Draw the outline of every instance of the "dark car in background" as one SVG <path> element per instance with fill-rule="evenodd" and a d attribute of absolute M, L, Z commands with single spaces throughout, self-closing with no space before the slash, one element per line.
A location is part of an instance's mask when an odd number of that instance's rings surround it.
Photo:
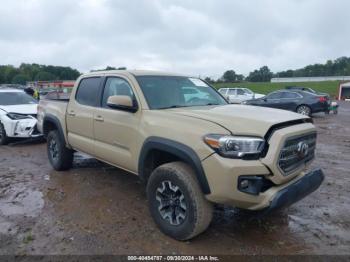
<path fill-rule="evenodd" d="M 280 90 L 272 92 L 268 94 L 263 98 L 255 99 L 244 102 L 244 104 L 259 106 L 275 108 L 293 111 L 302 114 L 310 116 L 314 113 L 322 112 L 329 113 L 330 98 L 326 95 L 320 95 L 316 93 L 312 93 L 307 91 L 298 90 L 292 89 L 294 90 L 285 89 L 287 90 Z"/>
<path fill-rule="evenodd" d="M 319 95 L 326 96 L 330 99 L 330 95 L 326 93 L 324 93 L 318 92 L 313 89 L 308 87 L 294 86 L 286 86 L 288 87 L 284 87 L 288 90 L 303 91 L 308 92 Z"/>

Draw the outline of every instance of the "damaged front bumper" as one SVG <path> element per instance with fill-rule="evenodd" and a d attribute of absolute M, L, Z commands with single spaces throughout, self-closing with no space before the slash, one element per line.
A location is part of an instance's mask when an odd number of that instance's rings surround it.
<path fill-rule="evenodd" d="M 15 120 L 9 118 L 5 121 L 3 121 L 3 124 L 5 129 L 6 135 L 9 137 L 22 138 L 33 138 L 42 136 L 42 135 L 37 129 L 37 119 L 33 117 L 30 118 Z"/>
<path fill-rule="evenodd" d="M 324 179 L 324 175 L 322 169 L 316 169 L 306 174 L 301 178 L 293 183 L 284 188 L 276 193 L 269 206 L 262 211 L 268 213 L 280 209 L 284 207 L 287 207 L 300 200 L 314 191 L 319 188 L 322 183 Z"/>

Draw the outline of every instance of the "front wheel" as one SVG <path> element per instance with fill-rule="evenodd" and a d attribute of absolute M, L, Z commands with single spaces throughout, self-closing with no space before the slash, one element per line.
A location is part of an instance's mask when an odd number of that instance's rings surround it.
<path fill-rule="evenodd" d="M 6 134 L 6 131 L 2 123 L 0 121 L 0 145 L 6 145 L 8 142 L 8 138 Z"/>
<path fill-rule="evenodd" d="M 52 130 L 54 131 L 50 131 L 47 137 L 47 147 L 48 157 L 50 162 L 52 166 L 55 170 L 60 171 L 69 169 L 72 165 L 73 159 L 73 151 L 65 146 L 65 142 L 61 137 L 58 131 L 56 130 Z"/>
<path fill-rule="evenodd" d="M 311 108 L 309 106 L 305 105 L 301 105 L 297 107 L 296 112 L 303 115 L 310 116 L 311 116 Z"/>
<path fill-rule="evenodd" d="M 184 163 L 180 162 L 172 162 L 160 166 L 153 171 L 147 185 L 147 195 L 151 214 L 154 220 L 163 233 L 178 240 L 187 240 L 196 236 L 206 230 L 212 220 L 213 212 L 213 207 L 211 203 L 205 199 L 204 195 L 201 190 L 199 184 L 191 167 Z"/>

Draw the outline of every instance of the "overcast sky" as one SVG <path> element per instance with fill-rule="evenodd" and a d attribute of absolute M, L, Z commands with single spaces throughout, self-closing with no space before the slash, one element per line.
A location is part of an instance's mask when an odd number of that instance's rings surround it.
<path fill-rule="evenodd" d="M 277 71 L 301 67 L 313 63 L 323 63 L 327 60 L 350 55 L 350 21 L 349 17 L 350 1 L 346 0 L 213 0 L 182 1 L 148 0 L 16 0 L 7 1 L 0 0 L 0 64 L 11 64 L 18 66 L 21 62 L 70 66 L 83 72 L 107 66 L 125 66 L 130 69 L 158 69 L 196 75 L 217 77 L 228 69 L 233 69 L 238 73 L 247 74 L 251 71 L 264 65 L 268 65 L 272 71 Z"/>

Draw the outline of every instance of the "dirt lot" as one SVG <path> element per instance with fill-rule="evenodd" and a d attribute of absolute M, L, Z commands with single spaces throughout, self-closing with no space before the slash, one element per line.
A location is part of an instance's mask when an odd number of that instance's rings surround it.
<path fill-rule="evenodd" d="M 339 115 L 317 115 L 314 119 L 319 131 L 317 157 L 312 167 L 322 167 L 326 175 L 326 179 L 320 189 L 300 202 L 281 212 L 261 219 L 254 218 L 227 207 L 216 207 L 215 217 L 208 231 L 191 241 L 185 242 L 177 242 L 160 233 L 150 217 L 143 187 L 135 176 L 127 174 L 123 171 L 77 155 L 75 161 L 75 166 L 70 172 L 54 172 L 47 161 L 45 143 L 13 145 L 0 148 L 0 254 L 217 254 L 350 254 L 350 103 L 342 103 Z"/>

